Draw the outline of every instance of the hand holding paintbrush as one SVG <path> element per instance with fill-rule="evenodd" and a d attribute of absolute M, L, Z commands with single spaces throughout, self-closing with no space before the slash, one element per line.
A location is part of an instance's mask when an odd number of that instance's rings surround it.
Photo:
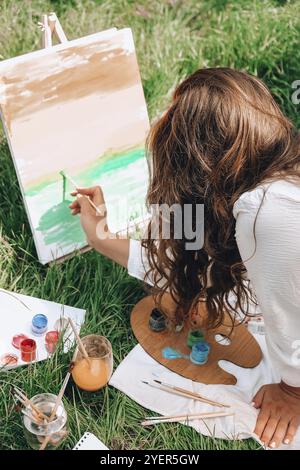
<path fill-rule="evenodd" d="M 81 194 L 79 191 L 79 185 L 75 182 L 73 178 L 68 175 L 65 171 L 61 171 L 60 173 L 62 177 L 69 181 L 72 185 L 74 187 L 75 191 L 72 195 L 77 195 L 78 198 L 83 197 L 87 199 L 89 203 L 95 210 L 97 215 L 103 217 L 105 214 L 105 210 L 103 210 L 94 203 L 88 194 Z"/>

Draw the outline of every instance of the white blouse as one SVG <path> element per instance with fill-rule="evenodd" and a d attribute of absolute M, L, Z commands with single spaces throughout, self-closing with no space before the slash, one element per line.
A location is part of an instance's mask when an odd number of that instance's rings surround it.
<path fill-rule="evenodd" d="M 266 340 L 273 365 L 279 372 L 283 381 L 291 386 L 300 387 L 300 183 L 291 182 L 286 180 L 278 180 L 271 183 L 266 183 L 253 190 L 243 193 L 235 204 L 233 210 L 233 214 L 236 220 L 236 229 L 235 236 L 240 253 L 247 270 L 247 275 L 254 291 L 265 322 Z M 129 274 L 150 284 L 152 279 L 145 279 L 145 274 L 148 268 L 146 253 L 138 240 L 131 240 L 128 264 L 128 270 Z M 254 239 L 254 226 L 256 215 L 255 234 Z"/>

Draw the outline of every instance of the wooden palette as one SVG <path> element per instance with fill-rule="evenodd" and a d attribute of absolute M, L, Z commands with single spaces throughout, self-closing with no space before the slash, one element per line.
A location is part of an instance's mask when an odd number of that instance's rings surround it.
<path fill-rule="evenodd" d="M 191 350 L 186 345 L 188 332 L 190 327 L 188 324 L 179 333 L 169 330 L 161 332 L 152 332 L 149 328 L 149 319 L 152 309 L 156 307 L 152 296 L 148 296 L 139 301 L 131 312 L 131 325 L 135 336 L 145 351 L 157 361 L 171 370 L 191 380 L 207 384 L 223 384 L 234 385 L 237 381 L 235 376 L 225 371 L 218 365 L 218 361 L 223 360 L 229 361 L 241 367 L 248 368 L 252 368 L 258 365 L 262 358 L 262 352 L 256 340 L 248 331 L 244 325 L 236 324 L 232 332 L 232 322 L 229 316 L 225 317 L 224 324 L 215 329 L 207 330 L 205 333 L 206 339 L 211 346 L 208 362 L 203 365 L 196 365 L 187 359 L 165 359 L 162 354 L 162 350 L 166 347 L 171 347 L 185 354 L 189 354 Z M 165 294 L 162 299 L 162 308 L 163 312 L 170 317 L 174 311 L 175 307 L 170 295 Z M 230 345 L 221 344 L 215 340 L 216 334 L 223 335 L 228 338 L 230 334 Z M 198 314 L 203 318 L 206 313 L 205 303 L 201 303 L 199 307 Z"/>

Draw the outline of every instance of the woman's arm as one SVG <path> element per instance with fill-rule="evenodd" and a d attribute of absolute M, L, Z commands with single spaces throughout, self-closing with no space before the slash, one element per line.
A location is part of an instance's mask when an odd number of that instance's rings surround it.
<path fill-rule="evenodd" d="M 287 187 L 283 186 L 284 191 L 277 192 L 278 184 L 267 191 L 263 204 L 258 214 L 255 229 L 255 238 L 253 233 L 256 216 L 263 196 L 263 191 L 258 189 L 242 196 L 241 200 L 236 203 L 234 211 L 236 219 L 236 238 L 240 253 L 245 265 L 259 304 L 264 317 L 266 332 L 266 340 L 271 360 L 275 369 L 279 372 L 282 383 L 263 386 L 254 398 L 254 404 L 260 411 L 255 431 L 266 445 L 276 447 L 283 441 L 291 441 L 300 422 L 300 309 L 300 189 L 298 193 L 299 201 L 285 193 Z"/>

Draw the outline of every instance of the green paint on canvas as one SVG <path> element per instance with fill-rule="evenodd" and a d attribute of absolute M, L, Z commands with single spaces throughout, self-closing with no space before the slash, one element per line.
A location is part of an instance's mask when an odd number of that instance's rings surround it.
<path fill-rule="evenodd" d="M 106 184 L 105 198 L 107 202 L 118 195 L 120 190 L 120 197 L 129 196 L 131 203 L 130 212 L 127 220 L 133 220 L 142 215 L 142 207 L 144 200 L 146 184 L 146 172 L 141 170 L 141 164 L 145 165 L 144 148 L 138 147 L 122 153 L 107 153 L 86 168 L 76 174 L 72 173 L 74 180 L 81 186 L 86 187 L 98 184 Z M 72 216 L 69 208 L 70 200 L 63 200 L 63 195 L 70 193 L 73 188 L 67 181 L 65 187 L 63 179 L 58 173 L 55 180 L 51 174 L 51 177 L 38 184 L 29 187 L 25 194 L 27 201 L 31 206 L 35 213 L 40 214 L 36 230 L 41 233 L 46 246 L 56 244 L 63 248 L 75 246 L 80 247 L 86 244 L 85 237 L 78 217 Z M 138 186 L 142 187 L 137 191 Z M 140 175 L 141 180 L 137 179 Z"/>

